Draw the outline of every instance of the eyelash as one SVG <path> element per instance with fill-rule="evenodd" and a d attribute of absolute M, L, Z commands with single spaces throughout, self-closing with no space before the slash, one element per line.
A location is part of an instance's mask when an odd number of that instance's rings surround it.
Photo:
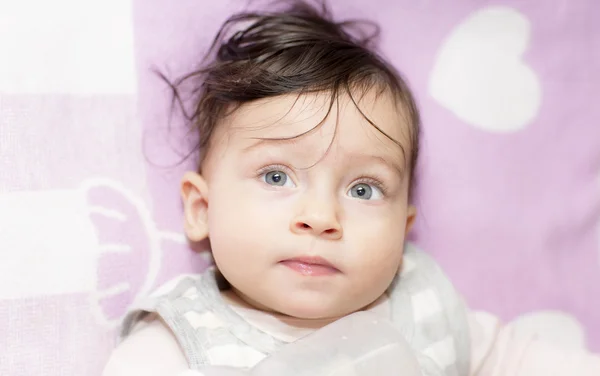
<path fill-rule="evenodd" d="M 272 164 L 274 165 L 269 165 L 262 168 L 257 171 L 256 176 L 258 178 L 269 172 L 276 171 L 280 171 L 285 172 L 289 177 L 291 174 L 291 169 L 288 167 L 284 165 L 278 164 Z"/>
<path fill-rule="evenodd" d="M 357 179 L 353 182 L 352 186 L 363 183 L 364 184 L 369 184 L 374 186 L 382 192 L 383 196 L 387 196 L 388 190 L 386 186 L 376 177 L 370 177 L 364 176 Z M 272 171 L 281 171 L 287 174 L 291 179 L 291 169 L 285 165 L 277 164 L 272 164 L 274 165 L 269 165 L 262 168 L 257 171 L 256 176 L 258 178 L 262 177 L 265 174 Z"/>
<path fill-rule="evenodd" d="M 374 186 L 381 191 L 381 192 L 383 196 L 387 196 L 388 190 L 387 188 L 379 179 L 371 177 L 362 177 L 358 179 L 352 184 L 352 186 L 363 183 L 364 184 L 369 184 Z"/>

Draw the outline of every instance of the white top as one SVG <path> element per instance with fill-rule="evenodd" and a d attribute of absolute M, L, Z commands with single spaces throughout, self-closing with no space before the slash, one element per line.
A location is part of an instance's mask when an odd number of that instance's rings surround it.
<path fill-rule="evenodd" d="M 538 339 L 533 335 L 522 335 L 516 332 L 512 326 L 503 326 L 497 318 L 485 313 L 471 313 L 469 316 L 472 346 L 472 364 L 470 376 L 572 376 L 600 376 L 600 357 L 582 351 L 562 349 L 558 344 L 547 343 Z M 169 376 L 200 375 L 188 370 L 187 362 L 176 340 L 170 330 L 152 314 L 138 324 L 132 333 L 112 355 L 104 371 L 103 376 Z M 284 342 L 293 342 L 330 323 L 330 320 L 303 320 L 257 310 L 250 307 L 229 291 L 223 291 L 223 297 L 232 309 L 252 325 L 261 330 Z M 207 354 L 211 359 L 211 363 L 244 367 L 252 366 L 262 360 L 264 355 L 242 346 Z M 389 302 L 385 296 L 368 307 L 368 311 L 384 317 L 389 317 Z M 211 321 L 219 318 L 205 316 L 200 324 L 207 327 L 219 324 Z"/>

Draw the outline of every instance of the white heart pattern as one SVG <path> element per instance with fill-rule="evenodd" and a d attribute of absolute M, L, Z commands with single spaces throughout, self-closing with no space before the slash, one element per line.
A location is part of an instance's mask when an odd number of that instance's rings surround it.
<path fill-rule="evenodd" d="M 541 101 L 541 89 L 539 81 L 534 71 L 523 62 L 522 56 L 529 43 L 529 20 L 515 9 L 503 6 L 483 8 L 473 13 L 452 31 L 439 51 L 429 82 L 429 92 L 435 100 L 455 114 L 458 118 L 475 127 L 489 132 L 504 133 L 517 131 L 524 128 L 537 114 Z"/>

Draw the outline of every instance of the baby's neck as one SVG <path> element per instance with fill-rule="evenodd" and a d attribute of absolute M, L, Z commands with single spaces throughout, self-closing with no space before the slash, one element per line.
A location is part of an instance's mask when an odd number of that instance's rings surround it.
<path fill-rule="evenodd" d="M 251 325 L 264 332 L 276 338 L 285 342 L 293 342 L 337 320 L 337 318 L 315 319 L 306 319 L 288 316 L 269 310 L 264 310 L 253 306 L 236 294 L 233 288 L 221 291 L 222 298 L 231 308 L 235 312 Z M 384 294 L 378 299 L 363 310 L 367 310 L 383 317 L 389 318 L 391 313 L 387 294 Z"/>

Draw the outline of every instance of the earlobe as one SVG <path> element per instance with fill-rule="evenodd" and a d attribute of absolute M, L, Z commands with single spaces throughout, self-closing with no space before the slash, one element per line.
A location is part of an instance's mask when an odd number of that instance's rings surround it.
<path fill-rule="evenodd" d="M 184 226 L 187 237 L 193 242 L 202 241 L 208 237 L 208 187 L 205 179 L 200 174 L 193 172 L 186 172 L 181 183 L 181 194 L 184 207 Z"/>
<path fill-rule="evenodd" d="M 417 211 L 415 206 L 411 205 L 410 205 L 407 210 L 407 220 L 406 225 L 405 234 L 408 234 L 412 228 L 414 224 L 416 217 Z"/>

